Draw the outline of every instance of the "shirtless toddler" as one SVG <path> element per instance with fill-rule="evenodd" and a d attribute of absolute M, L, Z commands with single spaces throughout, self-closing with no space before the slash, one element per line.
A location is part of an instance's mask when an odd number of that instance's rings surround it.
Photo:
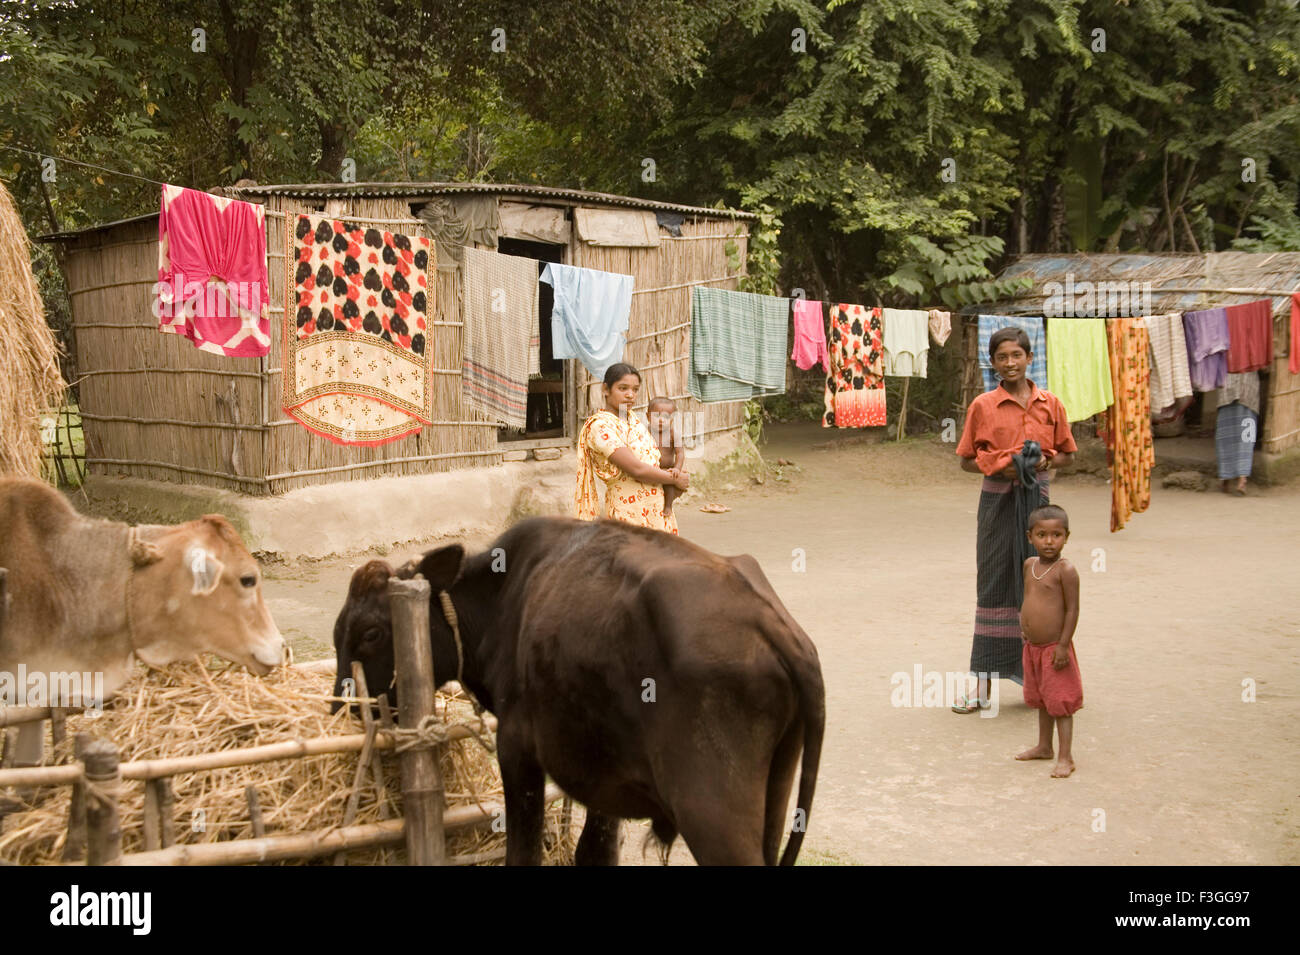
<path fill-rule="evenodd" d="M 668 398 L 659 397 L 650 400 L 647 407 L 651 434 L 660 451 L 660 467 L 665 470 L 682 469 L 685 464 L 685 449 L 678 433 L 678 421 L 675 402 Z M 663 485 L 664 503 L 663 512 L 665 516 L 671 516 L 673 503 L 682 492 L 674 485 Z"/>
<path fill-rule="evenodd" d="M 1045 505 L 1030 513 L 1028 537 L 1039 555 L 1024 561 L 1024 593 L 1020 614 L 1023 645 L 1024 695 L 1026 704 L 1038 709 L 1039 744 L 1015 756 L 1019 760 L 1052 759 L 1053 724 L 1059 739 L 1059 755 L 1051 776 L 1059 778 L 1068 777 L 1075 769 L 1071 751 L 1073 714 L 1084 705 L 1081 678 L 1072 641 L 1079 616 L 1079 574 L 1072 564 L 1060 556 L 1069 534 L 1067 513 L 1057 505 Z"/>

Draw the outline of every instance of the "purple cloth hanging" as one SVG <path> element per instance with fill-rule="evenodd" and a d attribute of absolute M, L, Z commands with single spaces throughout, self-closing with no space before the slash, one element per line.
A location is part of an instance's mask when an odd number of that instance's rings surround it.
<path fill-rule="evenodd" d="M 1205 392 L 1219 388 L 1226 384 L 1228 350 L 1230 342 L 1226 307 L 1183 313 L 1183 321 L 1188 353 L 1190 378 L 1194 390 Z"/>

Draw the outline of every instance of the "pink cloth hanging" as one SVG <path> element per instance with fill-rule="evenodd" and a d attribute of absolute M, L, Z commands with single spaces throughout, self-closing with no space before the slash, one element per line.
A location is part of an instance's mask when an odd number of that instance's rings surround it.
<path fill-rule="evenodd" d="M 1300 291 L 1292 294 L 1290 322 L 1290 339 L 1288 368 L 1292 374 L 1300 373 Z"/>
<path fill-rule="evenodd" d="M 184 335 L 203 351 L 234 357 L 262 357 L 270 353 L 269 306 L 264 207 L 175 186 L 163 185 L 159 223 L 159 266 L 155 308 L 160 331 Z"/>
<path fill-rule="evenodd" d="M 791 358 L 800 370 L 808 370 L 820 361 L 824 370 L 830 373 L 830 365 L 821 302 L 795 299 L 793 305 L 794 344 Z"/>

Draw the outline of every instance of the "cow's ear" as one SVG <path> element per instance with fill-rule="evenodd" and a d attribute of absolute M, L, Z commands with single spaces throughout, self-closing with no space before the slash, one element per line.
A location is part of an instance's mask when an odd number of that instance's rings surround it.
<path fill-rule="evenodd" d="M 418 567 L 419 573 L 428 581 L 435 592 L 448 589 L 458 576 L 464 555 L 464 548 L 458 544 L 453 544 L 427 552 L 420 561 Z"/>
<path fill-rule="evenodd" d="M 225 565 L 209 551 L 201 546 L 194 546 L 187 551 L 186 560 L 194 581 L 192 595 L 205 596 L 214 592 L 219 584 Z"/>
<path fill-rule="evenodd" d="M 155 544 L 141 540 L 135 538 L 130 545 L 130 558 L 134 567 L 145 567 L 162 559 L 163 551 Z"/>

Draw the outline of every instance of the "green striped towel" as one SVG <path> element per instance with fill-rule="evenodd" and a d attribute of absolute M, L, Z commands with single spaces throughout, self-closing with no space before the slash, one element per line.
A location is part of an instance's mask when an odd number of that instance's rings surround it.
<path fill-rule="evenodd" d="M 691 358 L 687 391 L 703 403 L 741 400 L 784 393 L 790 300 L 785 298 L 697 286 L 692 291 Z"/>

